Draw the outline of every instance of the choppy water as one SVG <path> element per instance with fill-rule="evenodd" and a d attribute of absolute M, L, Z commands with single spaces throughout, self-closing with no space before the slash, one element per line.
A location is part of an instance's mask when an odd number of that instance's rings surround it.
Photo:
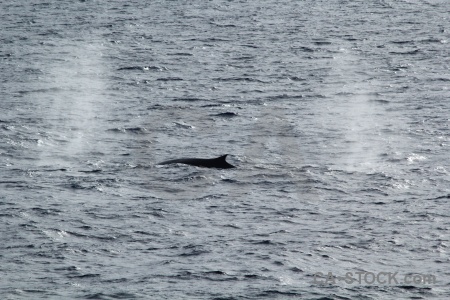
<path fill-rule="evenodd" d="M 0 237 L 0 293 L 3 299 L 287 299 L 449 299 L 450 162 L 449 155 L 450 67 L 449 26 L 450 4 L 447 0 L 305 1 L 36 1 L 4 1 L 0 3 Z M 155 166 L 160 161 L 182 157 L 215 157 L 227 153 L 237 169 L 219 170 L 182 166 Z M 398 272 L 397 282 L 317 282 L 317 272 L 343 277 L 348 272 Z M 402 280 L 409 275 L 434 275 L 437 282 L 412 283 Z"/>

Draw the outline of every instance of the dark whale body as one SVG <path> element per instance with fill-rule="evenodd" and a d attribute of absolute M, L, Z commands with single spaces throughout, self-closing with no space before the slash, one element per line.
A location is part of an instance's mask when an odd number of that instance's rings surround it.
<path fill-rule="evenodd" d="M 178 163 L 184 164 L 201 167 L 213 168 L 226 169 L 230 168 L 234 168 L 236 167 L 232 165 L 227 162 L 226 163 L 226 158 L 227 154 L 216 158 L 211 159 L 189 158 L 185 158 L 170 160 L 159 163 L 159 165 L 162 165 Z"/>

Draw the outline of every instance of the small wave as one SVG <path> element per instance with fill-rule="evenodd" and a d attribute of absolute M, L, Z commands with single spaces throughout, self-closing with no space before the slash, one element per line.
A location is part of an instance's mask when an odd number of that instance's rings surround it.
<path fill-rule="evenodd" d="M 169 277 L 179 279 L 191 280 L 194 279 L 200 279 L 212 281 L 234 281 L 239 280 L 239 278 L 235 276 L 227 274 L 228 273 L 218 270 L 212 270 L 214 271 L 209 271 L 196 273 L 188 271 L 182 271 L 175 275 L 169 275 Z"/>
<path fill-rule="evenodd" d="M 188 250 L 178 255 L 181 257 L 194 256 L 198 256 L 204 254 L 210 253 L 210 251 L 202 249 L 188 249 Z"/>
<path fill-rule="evenodd" d="M 332 42 L 328 41 L 321 40 L 317 40 L 317 41 L 312 42 L 317 45 L 332 45 Z"/>
<path fill-rule="evenodd" d="M 124 71 L 122 70 L 129 71 L 137 70 L 142 71 L 151 71 L 149 70 L 158 71 L 163 71 L 167 70 L 167 68 L 158 66 L 124 66 L 126 67 L 121 67 L 116 70 L 120 71 Z"/>
<path fill-rule="evenodd" d="M 389 196 L 389 194 L 382 190 L 377 188 L 364 188 L 360 190 L 360 192 L 373 194 L 385 196 Z"/>
<path fill-rule="evenodd" d="M 380 99 L 376 99 L 374 100 L 370 100 L 371 102 L 375 102 L 383 104 L 388 104 L 391 102 L 388 100 Z"/>
<path fill-rule="evenodd" d="M 214 38 L 215 37 L 211 38 L 201 39 L 196 38 L 188 39 L 184 41 L 198 41 L 207 43 L 210 42 L 230 42 L 230 40 L 228 39 Z"/>
<path fill-rule="evenodd" d="M 233 60 L 252 60 L 256 58 L 255 56 L 247 55 L 243 55 L 245 56 L 241 56 L 233 58 Z"/>
<path fill-rule="evenodd" d="M 23 71 L 26 73 L 31 74 L 35 74 L 39 75 L 44 73 L 41 69 L 33 68 L 25 68 Z"/>
<path fill-rule="evenodd" d="M 303 294 L 292 291 L 286 291 L 272 290 L 268 290 L 262 292 L 257 295 L 258 298 L 269 298 L 288 297 L 295 297 L 295 298 L 303 296 Z M 324 299 L 326 298 L 321 298 Z"/>
<path fill-rule="evenodd" d="M 427 157 L 413 153 L 411 153 L 407 158 L 408 163 L 411 164 L 417 161 L 423 161 L 427 159 Z"/>
<path fill-rule="evenodd" d="M 225 194 L 208 194 L 210 195 L 206 195 L 199 197 L 191 199 L 194 200 L 198 200 L 196 201 L 203 200 L 218 199 L 222 199 L 228 195 Z"/>
<path fill-rule="evenodd" d="M 392 44 L 401 44 L 399 45 L 414 43 L 414 41 L 412 40 L 402 40 L 398 41 L 391 41 Z"/>
<path fill-rule="evenodd" d="M 158 81 L 183 81 L 183 79 L 179 77 L 167 77 L 165 78 L 161 78 L 155 79 Z"/>
<path fill-rule="evenodd" d="M 147 132 L 147 129 L 142 127 L 129 127 L 127 128 L 116 128 L 108 129 L 107 131 L 111 132 L 124 133 L 128 133 L 128 132 L 136 134 L 143 134 Z"/>
<path fill-rule="evenodd" d="M 183 122 L 173 122 L 176 127 L 186 129 L 194 129 L 195 127 L 193 125 L 187 124 Z"/>
<path fill-rule="evenodd" d="M 299 95 L 279 94 L 281 95 L 268 96 L 266 99 L 269 101 L 285 99 L 291 99 L 289 100 L 300 99 L 305 98 L 305 96 L 301 94 Z"/>
<path fill-rule="evenodd" d="M 270 240 L 262 240 L 258 241 L 253 241 L 252 244 L 257 245 L 270 245 L 274 244 L 274 242 Z"/>
<path fill-rule="evenodd" d="M 302 52 L 310 53 L 315 52 L 315 49 L 309 47 L 301 46 L 303 47 L 293 48 L 293 50 L 300 50 Z"/>
<path fill-rule="evenodd" d="M 86 173 L 99 173 L 103 171 L 100 169 L 95 169 L 93 170 L 81 170 L 77 172 Z"/>
<path fill-rule="evenodd" d="M 213 80 L 217 81 L 221 81 L 225 82 L 232 81 L 236 81 L 253 82 L 266 83 L 266 82 L 261 80 L 250 77 L 230 77 L 228 78 L 216 78 Z"/>
<path fill-rule="evenodd" d="M 66 185 L 65 186 L 71 189 L 76 190 L 95 190 L 101 192 L 103 191 L 103 185 L 98 183 L 90 183 L 92 184 L 87 183 L 83 184 L 82 182 L 73 182 Z"/>
<path fill-rule="evenodd" d="M 193 97 L 184 97 L 182 98 L 174 98 L 173 101 L 181 101 L 192 102 L 201 101 L 205 101 L 204 99 Z"/>
<path fill-rule="evenodd" d="M 306 81 L 307 79 L 300 77 L 295 76 L 292 76 L 288 77 L 290 80 L 295 81 Z"/>
<path fill-rule="evenodd" d="M 411 290 L 428 291 L 432 289 L 428 287 L 413 286 L 409 285 L 408 285 L 402 285 L 397 287 L 403 289 L 407 290 Z"/>
<path fill-rule="evenodd" d="M 437 197 L 429 200 L 435 200 L 446 199 L 450 199 L 450 194 L 448 194 L 446 195 L 439 196 Z"/>
<path fill-rule="evenodd" d="M 203 279 L 211 281 L 234 281 L 238 280 L 238 277 L 230 275 L 225 272 L 218 270 L 214 271 L 211 271 L 203 272 L 199 274 L 195 274 L 197 275 L 194 277 L 198 277 L 201 279 Z"/>
<path fill-rule="evenodd" d="M 53 88 L 33 89 L 35 90 L 23 90 L 17 91 L 18 94 L 23 95 L 34 93 L 48 93 L 61 91 L 61 88 L 57 87 L 53 87 Z"/>
<path fill-rule="evenodd" d="M 437 81 L 438 82 L 440 81 L 445 82 L 449 82 L 450 80 L 450 78 L 439 77 L 437 78 L 433 78 L 428 80 L 435 82 Z"/>
<path fill-rule="evenodd" d="M 395 52 L 393 51 L 389 52 L 390 54 L 397 55 L 415 55 L 421 52 L 419 51 L 421 50 L 417 49 L 415 50 L 403 52 Z"/>
<path fill-rule="evenodd" d="M 232 112 L 223 112 L 225 113 L 220 113 L 212 115 L 213 116 L 228 118 L 230 118 L 238 116 L 238 113 Z"/>
<path fill-rule="evenodd" d="M 37 214 L 44 216 L 51 215 L 58 215 L 63 212 L 57 209 L 46 209 L 38 207 L 35 207 L 30 210 L 34 211 Z"/>
<path fill-rule="evenodd" d="M 134 299 L 141 298 L 136 295 L 131 293 L 121 292 L 117 292 L 119 293 L 113 293 L 109 294 L 101 293 L 87 294 L 83 296 L 83 298 L 88 299 Z"/>
<path fill-rule="evenodd" d="M 68 278 L 80 278 L 78 279 L 85 278 L 92 278 L 99 277 L 102 275 L 98 274 L 85 274 L 81 275 L 68 275 Z M 92 299 L 91 297 L 90 299 Z"/>
<path fill-rule="evenodd" d="M 237 27 L 236 25 L 232 24 L 220 24 L 213 22 L 211 22 L 209 23 L 218 27 L 227 28 L 233 28 Z"/>
<path fill-rule="evenodd" d="M 237 229 L 241 229 L 243 228 L 239 226 L 236 224 L 226 224 L 221 226 L 224 226 L 222 227 Z"/>
<path fill-rule="evenodd" d="M 193 56 L 193 54 L 189 53 L 182 52 L 179 52 L 175 53 L 169 53 L 166 55 L 171 56 Z"/>
<path fill-rule="evenodd" d="M 50 169 L 34 170 L 30 170 L 28 171 L 37 172 L 41 171 L 44 172 L 57 172 L 59 171 L 64 172 L 69 170 L 66 168 L 59 168 L 57 169 Z"/>
<path fill-rule="evenodd" d="M 239 46 L 251 48 L 254 49 L 259 49 L 260 47 L 256 45 L 250 44 L 243 44 Z"/>
<path fill-rule="evenodd" d="M 0 181 L 0 184 L 5 184 L 5 187 L 9 187 L 7 188 L 14 187 L 28 187 L 28 186 L 27 182 L 23 181 Z"/>
<path fill-rule="evenodd" d="M 420 40 L 421 43 L 440 43 L 442 44 L 446 43 L 446 40 L 442 39 L 434 38 L 427 38 L 429 39 Z"/>

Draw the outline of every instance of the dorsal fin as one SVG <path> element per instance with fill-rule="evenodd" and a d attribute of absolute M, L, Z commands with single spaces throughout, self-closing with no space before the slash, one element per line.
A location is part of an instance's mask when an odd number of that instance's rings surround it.
<path fill-rule="evenodd" d="M 215 159 L 221 161 L 226 161 L 226 158 L 228 154 L 226 154 L 221 156 L 217 158 Z"/>
<path fill-rule="evenodd" d="M 228 154 L 224 154 L 226 155 L 223 155 L 215 159 L 214 159 L 218 164 L 221 168 L 234 168 L 236 167 L 230 164 L 226 161 L 226 156 L 227 158 Z"/>
<path fill-rule="evenodd" d="M 170 160 L 159 163 L 161 165 L 171 164 L 178 163 L 196 166 L 201 167 L 213 168 L 226 169 L 230 168 L 234 168 L 236 167 L 230 164 L 226 161 L 226 158 L 228 154 L 226 154 L 219 157 L 210 159 L 192 158 L 185 158 Z"/>

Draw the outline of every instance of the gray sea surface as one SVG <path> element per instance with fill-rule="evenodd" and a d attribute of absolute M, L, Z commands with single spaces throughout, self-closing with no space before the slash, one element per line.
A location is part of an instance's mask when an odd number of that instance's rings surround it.
<path fill-rule="evenodd" d="M 0 299 L 450 299 L 450 129 L 450 0 L 361 0 L 161 1 L 37 1 L 4 1 L 0 1 Z M 225 154 L 236 169 L 221 170 L 182 165 L 156 165 L 161 161 L 183 157 L 213 158 Z"/>

